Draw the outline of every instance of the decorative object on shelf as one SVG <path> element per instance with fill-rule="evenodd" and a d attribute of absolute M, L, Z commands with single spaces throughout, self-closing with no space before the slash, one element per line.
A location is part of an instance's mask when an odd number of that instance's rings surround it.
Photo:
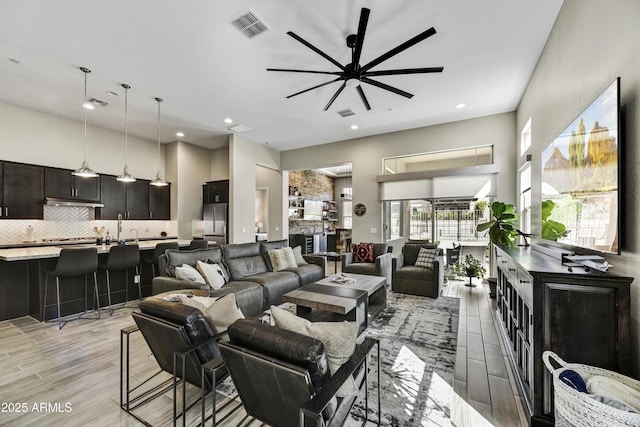
<path fill-rule="evenodd" d="M 459 276 L 465 276 L 469 277 L 469 283 L 464 286 L 473 287 L 477 286 L 472 283 L 472 277 L 483 278 L 486 273 L 486 270 L 482 263 L 471 255 L 466 255 L 464 261 L 459 261 L 453 265 L 453 271 Z"/>
<path fill-rule="evenodd" d="M 124 166 L 123 173 L 116 177 L 117 181 L 128 183 L 137 181 L 135 177 L 129 173 L 128 168 L 127 162 L 128 146 L 128 121 L 127 123 L 128 115 L 128 91 L 131 87 L 127 84 L 120 85 L 125 89 L 125 161 Z"/>
<path fill-rule="evenodd" d="M 157 97 L 153 99 L 157 101 L 158 110 L 157 119 L 157 146 L 158 150 L 157 165 L 157 172 L 156 176 L 150 183 L 150 185 L 159 186 L 167 186 L 168 184 L 163 178 L 160 173 L 160 159 L 161 155 L 160 136 L 160 104 L 164 99 Z"/>
<path fill-rule="evenodd" d="M 363 216 L 366 212 L 366 207 L 364 204 L 360 203 L 359 203 L 355 205 L 354 210 L 354 214 L 357 216 Z"/>
<path fill-rule="evenodd" d="M 73 175 L 83 177 L 98 177 L 98 174 L 90 168 L 88 163 L 86 154 L 87 138 L 87 116 L 86 111 L 90 104 L 87 104 L 87 75 L 92 71 L 84 67 L 80 67 L 80 69 L 84 74 L 84 94 L 83 105 L 84 127 L 84 155 L 82 164 L 80 168 L 72 172 Z"/>

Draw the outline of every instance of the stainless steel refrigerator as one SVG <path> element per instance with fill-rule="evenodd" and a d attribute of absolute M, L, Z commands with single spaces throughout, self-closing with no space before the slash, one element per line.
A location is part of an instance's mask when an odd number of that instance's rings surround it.
<path fill-rule="evenodd" d="M 217 244 L 228 244 L 228 238 L 227 232 L 228 226 L 228 204 L 226 203 L 203 204 L 203 218 L 204 240 L 213 241 Z"/>

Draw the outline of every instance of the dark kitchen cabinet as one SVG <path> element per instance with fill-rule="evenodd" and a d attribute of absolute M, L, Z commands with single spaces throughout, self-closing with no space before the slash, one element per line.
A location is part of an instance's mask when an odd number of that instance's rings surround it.
<path fill-rule="evenodd" d="M 96 209 L 96 219 L 117 219 L 119 213 L 123 219 L 142 220 L 150 218 L 150 211 L 149 180 L 137 179 L 135 182 L 129 183 L 118 182 L 115 176 L 107 175 L 100 175 L 101 197 L 101 201 L 104 205 L 104 207 Z"/>
<path fill-rule="evenodd" d="M 149 218 L 155 220 L 171 220 L 171 205 L 170 200 L 171 188 L 170 184 L 166 186 L 149 186 Z"/>
<path fill-rule="evenodd" d="M 217 181 L 211 181 L 206 183 L 203 187 L 203 204 L 218 203 L 229 203 L 229 180 L 221 180 Z"/>
<path fill-rule="evenodd" d="M 149 204 L 149 181 L 138 179 L 134 182 L 125 184 L 126 188 L 127 209 L 125 219 L 149 219 L 150 215 Z"/>
<path fill-rule="evenodd" d="M 94 201 L 96 202 L 100 200 L 100 179 L 74 176 L 71 170 L 46 167 L 45 170 L 45 197 L 69 199 L 74 199 L 86 201 Z"/>
<path fill-rule="evenodd" d="M 40 166 L 9 162 L 3 162 L 1 183 L 2 185 L 2 205 L 0 205 L 1 214 L 0 218 L 9 219 L 43 219 L 44 189 L 44 168 Z"/>
<path fill-rule="evenodd" d="M 543 365 L 542 354 L 546 349 L 552 351 L 568 362 L 595 366 L 628 375 L 630 371 L 630 287 L 633 278 L 618 276 L 611 272 L 586 271 L 580 267 L 575 267 L 569 272 L 560 259 L 530 248 L 506 249 L 496 247 L 497 283 L 497 314 L 501 333 L 507 344 L 507 351 L 518 377 L 518 384 L 524 397 L 531 425 L 552 425 L 554 412 L 552 377 Z"/>

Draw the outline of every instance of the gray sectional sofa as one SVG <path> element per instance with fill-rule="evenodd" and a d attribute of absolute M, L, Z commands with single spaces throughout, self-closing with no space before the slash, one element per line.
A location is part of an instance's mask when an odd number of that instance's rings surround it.
<path fill-rule="evenodd" d="M 237 304 L 246 316 L 253 316 L 268 308 L 273 304 L 282 304 L 282 295 L 303 285 L 315 282 L 325 277 L 325 257 L 308 255 L 303 256 L 308 264 L 301 265 L 296 268 L 274 272 L 267 251 L 288 246 L 287 240 L 270 242 L 261 242 L 215 246 L 207 249 L 185 250 L 168 250 L 158 259 L 160 274 L 152 280 L 152 291 L 154 295 L 159 293 L 182 289 L 209 289 L 208 285 L 203 285 L 192 281 L 175 278 L 175 267 L 187 264 L 195 267 L 197 261 L 218 263 L 227 271 L 230 281 L 221 288 L 209 292 L 210 296 L 220 297 L 232 292 L 236 295 Z"/>

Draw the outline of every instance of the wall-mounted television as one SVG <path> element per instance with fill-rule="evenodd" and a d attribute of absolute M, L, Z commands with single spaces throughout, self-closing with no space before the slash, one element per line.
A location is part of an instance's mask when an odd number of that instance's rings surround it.
<path fill-rule="evenodd" d="M 304 200 L 304 209 L 303 220 L 312 220 L 321 221 L 323 212 L 323 202 L 316 200 Z"/>
<path fill-rule="evenodd" d="M 541 181 L 542 220 L 541 237 L 574 247 L 607 253 L 619 254 L 618 236 L 620 219 L 619 210 L 619 161 L 620 155 L 619 78 L 617 78 L 542 152 L 541 159 L 542 168 Z"/>

